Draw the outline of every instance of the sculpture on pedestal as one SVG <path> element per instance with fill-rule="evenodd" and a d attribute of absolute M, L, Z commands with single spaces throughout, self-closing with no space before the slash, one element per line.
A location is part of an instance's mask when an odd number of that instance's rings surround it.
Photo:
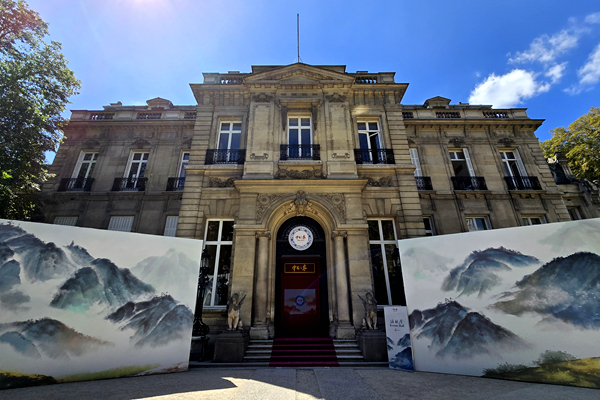
<path fill-rule="evenodd" d="M 244 296 L 240 301 L 238 293 L 234 293 L 229 300 L 227 305 L 228 325 L 228 330 L 233 330 L 242 329 L 243 325 L 240 319 L 240 309 L 246 296 Z"/>
<path fill-rule="evenodd" d="M 365 316 L 363 319 L 363 329 L 377 329 L 377 303 L 372 293 L 367 291 L 366 296 L 366 300 L 359 295 L 358 296 L 363 304 L 365 308 Z"/>

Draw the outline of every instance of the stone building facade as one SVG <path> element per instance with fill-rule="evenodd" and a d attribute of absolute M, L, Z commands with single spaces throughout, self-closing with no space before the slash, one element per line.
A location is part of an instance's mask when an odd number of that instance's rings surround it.
<path fill-rule="evenodd" d="M 352 339 L 363 324 L 364 308 L 359 297 L 373 291 L 379 305 L 404 303 L 402 281 L 393 252 L 399 239 L 598 217 L 598 190 L 593 184 L 586 187 L 569 176 L 568 166 L 559 159 L 551 171 L 534 133 L 544 120 L 529 118 L 525 109 L 495 109 L 486 105 L 450 104 L 450 100 L 439 96 L 418 105 L 401 104 L 408 84 L 395 82 L 394 73 L 346 72 L 345 66 L 314 66 L 298 63 L 285 66 L 252 66 L 252 73 L 205 73 L 203 84 L 191 84 L 197 105 L 179 107 L 162 98 L 148 100 L 147 106 L 125 106 L 117 102 L 98 110 L 74 110 L 50 172 L 57 176 L 42 187 L 47 199 L 45 217 L 48 222 L 204 240 L 214 272 L 204 298 L 204 319 L 216 333 L 226 327 L 225 304 L 233 292 L 247 297 L 240 318 L 254 338 L 313 335 Z M 311 235 L 312 245 L 306 249 L 289 241 L 299 232 Z M 556 179 L 556 170 L 564 171 L 565 180 Z M 306 303 L 312 308 L 302 316 Z"/>

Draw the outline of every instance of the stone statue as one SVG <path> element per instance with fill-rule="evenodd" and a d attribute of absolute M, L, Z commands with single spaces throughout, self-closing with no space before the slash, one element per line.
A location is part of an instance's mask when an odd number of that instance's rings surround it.
<path fill-rule="evenodd" d="M 242 329 L 243 325 L 240 319 L 240 309 L 246 296 L 244 296 L 240 301 L 238 293 L 234 293 L 231 297 L 227 304 L 228 324 L 228 330 L 233 330 Z"/>
<path fill-rule="evenodd" d="M 358 296 L 362 302 L 365 308 L 365 316 L 363 319 L 363 329 L 377 329 L 377 303 L 372 293 L 367 291 L 366 296 L 366 300 L 359 295 Z"/>

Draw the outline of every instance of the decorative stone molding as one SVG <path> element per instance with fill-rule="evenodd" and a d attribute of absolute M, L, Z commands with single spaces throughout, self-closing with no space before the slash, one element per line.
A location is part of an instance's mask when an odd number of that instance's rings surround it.
<path fill-rule="evenodd" d="M 464 144 L 464 140 L 463 138 L 455 137 L 451 139 L 450 139 L 448 143 L 454 145 L 455 147 L 459 147 L 463 145 Z"/>
<path fill-rule="evenodd" d="M 133 146 L 134 146 L 140 149 L 147 147 L 150 147 L 150 143 L 146 140 L 142 138 L 138 138 L 130 145 Z"/>
<path fill-rule="evenodd" d="M 264 230 L 262 231 L 256 231 L 255 236 L 258 240 L 260 238 L 265 238 L 270 239 L 271 237 L 271 235 L 269 231 L 268 230 Z"/>
<path fill-rule="evenodd" d="M 261 194 L 257 196 L 256 209 L 256 221 L 258 222 L 262 219 L 264 212 L 269 206 L 272 203 L 278 199 L 285 196 L 280 194 Z"/>
<path fill-rule="evenodd" d="M 255 102 L 260 103 L 268 103 L 272 101 L 274 97 L 270 95 L 268 95 L 264 93 L 260 93 L 260 94 L 252 96 L 252 100 Z"/>
<path fill-rule="evenodd" d="M 286 132 L 287 118 L 288 112 L 287 105 L 283 104 L 280 104 L 281 117 L 282 127 L 282 131 Z"/>
<path fill-rule="evenodd" d="M 263 153 L 263 155 L 256 155 L 255 153 L 251 153 L 250 158 L 250 159 L 259 160 L 267 160 L 268 158 L 268 153 Z"/>
<path fill-rule="evenodd" d="M 188 149 L 192 148 L 191 147 L 192 142 L 192 138 L 190 138 L 186 140 L 182 143 L 182 146 Z"/>
<path fill-rule="evenodd" d="M 313 214 L 318 215 L 317 211 L 312 207 L 304 191 L 298 191 L 296 195 L 296 199 L 284 210 L 284 216 L 290 213 L 295 212 L 297 216 L 304 216 L 306 212 L 312 213 Z"/>
<path fill-rule="evenodd" d="M 279 169 L 275 175 L 275 179 L 325 179 L 326 175 L 323 173 L 322 169 L 304 170 L 301 171 L 295 170 Z"/>
<path fill-rule="evenodd" d="M 313 131 L 317 131 L 318 112 L 318 109 L 319 105 L 313 104 L 312 103 L 311 112 L 312 119 L 313 125 Z"/>
<path fill-rule="evenodd" d="M 83 148 L 87 148 L 91 149 L 92 148 L 96 148 L 100 147 L 100 142 L 94 139 L 92 139 L 90 138 L 83 142 L 82 147 Z"/>
<path fill-rule="evenodd" d="M 332 153 L 332 158 L 334 159 L 338 159 L 343 158 L 348 159 L 350 158 L 350 154 L 349 153 L 345 153 L 341 155 L 338 155 L 338 153 Z"/>
<path fill-rule="evenodd" d="M 231 177 L 227 179 L 222 179 L 215 177 L 210 177 L 209 182 L 209 186 L 212 187 L 233 187 L 235 179 Z"/>
<path fill-rule="evenodd" d="M 335 239 L 340 237 L 343 239 L 347 238 L 347 231 L 346 231 L 337 230 L 332 232 L 332 239 Z"/>
<path fill-rule="evenodd" d="M 504 145 L 505 146 L 509 146 L 514 144 L 516 142 L 512 139 L 506 137 L 499 140 L 498 139 L 498 144 Z"/>
<path fill-rule="evenodd" d="M 326 95 L 325 98 L 328 102 L 337 103 L 342 103 L 346 101 L 347 101 L 347 96 L 338 94 L 339 93 L 335 93 L 331 95 Z"/>
<path fill-rule="evenodd" d="M 326 200 L 333 205 L 333 206 L 339 214 L 344 221 L 346 218 L 346 208 L 345 199 L 344 195 L 340 193 L 336 193 L 332 194 L 327 193 L 325 194 L 314 194 Z"/>
<path fill-rule="evenodd" d="M 361 177 L 361 179 L 367 179 L 367 186 L 382 187 L 388 187 L 393 186 L 392 183 L 392 178 L 390 177 L 383 177 L 378 180 L 375 179 L 370 177 Z"/>

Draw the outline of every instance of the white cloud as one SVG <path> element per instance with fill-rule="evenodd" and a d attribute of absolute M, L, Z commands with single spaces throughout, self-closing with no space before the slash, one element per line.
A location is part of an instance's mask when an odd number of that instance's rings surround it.
<path fill-rule="evenodd" d="M 578 71 L 578 75 L 580 78 L 580 85 L 593 85 L 597 83 L 600 79 L 600 43 L 593 51 L 589 56 L 586 64 Z"/>
<path fill-rule="evenodd" d="M 546 92 L 550 89 L 551 84 L 537 81 L 535 73 L 521 69 L 515 69 L 504 75 L 499 75 L 491 74 L 471 92 L 469 99 L 469 103 L 474 104 L 490 104 L 498 108 L 508 108 L 513 107 L 520 103 L 541 93 Z"/>
<path fill-rule="evenodd" d="M 548 70 L 545 74 L 545 76 L 550 78 L 551 80 L 551 84 L 557 83 L 562 77 L 566 68 L 566 66 L 568 62 L 565 62 L 561 64 L 556 64 L 548 69 Z"/>
<path fill-rule="evenodd" d="M 569 50 L 577 46 L 580 35 L 584 30 L 570 30 L 564 29 L 559 32 L 551 36 L 545 34 L 533 40 L 528 51 L 521 52 L 517 52 L 516 57 L 508 59 L 510 63 L 525 63 L 538 61 L 542 63 L 553 63 L 557 57 L 565 53 Z"/>
<path fill-rule="evenodd" d="M 586 16 L 585 21 L 585 23 L 591 24 L 595 24 L 600 23 L 600 12 L 592 14 Z"/>

